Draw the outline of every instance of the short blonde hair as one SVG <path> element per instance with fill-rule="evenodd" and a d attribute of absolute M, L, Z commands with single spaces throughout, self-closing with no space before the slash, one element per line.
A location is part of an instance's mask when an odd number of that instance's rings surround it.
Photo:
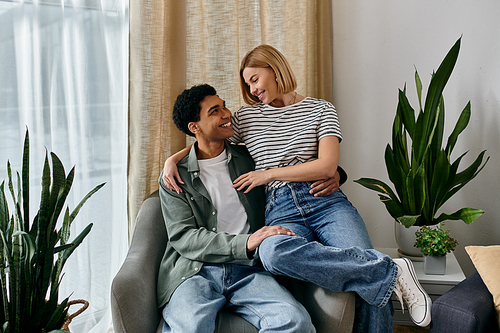
<path fill-rule="evenodd" d="M 243 75 L 243 70 L 248 67 L 261 68 L 271 68 L 274 72 L 277 78 L 278 90 L 279 94 L 287 93 L 296 89 L 297 85 L 295 76 L 286 58 L 275 48 L 269 45 L 262 44 L 249 51 L 242 60 L 240 67 L 240 83 L 243 99 L 248 104 L 257 104 L 261 101 L 257 97 L 252 95 L 249 87 L 245 82 Z"/>

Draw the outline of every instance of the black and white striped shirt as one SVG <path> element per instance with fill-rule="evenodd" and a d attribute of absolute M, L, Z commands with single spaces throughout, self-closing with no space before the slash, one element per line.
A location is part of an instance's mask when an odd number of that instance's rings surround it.
<path fill-rule="evenodd" d="M 318 141 L 325 136 L 336 136 L 342 141 L 340 126 L 335 108 L 332 104 L 326 101 L 309 97 L 307 97 L 301 101 L 289 106 L 277 108 L 266 104 L 250 105 L 242 107 L 233 115 L 232 122 L 235 135 L 228 140 L 233 143 L 244 143 L 255 162 L 255 169 L 260 170 L 295 165 L 316 159 L 318 155 Z M 279 181 L 274 181 L 266 185 L 268 190 L 284 186 L 287 182 Z"/>

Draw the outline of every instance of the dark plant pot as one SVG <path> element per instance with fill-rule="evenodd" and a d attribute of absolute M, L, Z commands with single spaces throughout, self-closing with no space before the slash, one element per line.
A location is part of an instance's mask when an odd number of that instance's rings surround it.
<path fill-rule="evenodd" d="M 446 272 L 446 255 L 444 256 L 424 256 L 424 273 L 430 275 L 444 275 Z"/>

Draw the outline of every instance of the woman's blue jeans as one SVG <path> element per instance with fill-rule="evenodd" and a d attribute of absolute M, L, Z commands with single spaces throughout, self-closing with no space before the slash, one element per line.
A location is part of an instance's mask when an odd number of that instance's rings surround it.
<path fill-rule="evenodd" d="M 215 329 L 216 316 L 221 309 L 225 309 L 240 315 L 262 332 L 285 332 L 294 333 L 298 332 L 311 333 L 315 332 L 309 315 L 304 307 L 282 286 L 275 279 L 272 275 L 261 268 L 234 264 L 204 264 L 199 273 L 183 282 L 175 291 L 163 311 L 164 324 L 162 333 L 213 333 Z"/>
<path fill-rule="evenodd" d="M 308 281 L 335 292 L 354 291 L 357 295 L 355 332 L 392 332 L 392 318 L 393 310 L 390 300 L 396 281 L 397 267 L 391 258 L 373 249 L 366 227 L 360 215 L 340 189 L 327 197 L 315 197 L 309 193 L 309 183 L 291 183 L 286 186 L 267 192 L 266 225 L 279 225 L 295 231 L 295 236 L 279 235 L 266 238 L 259 247 L 258 254 L 266 270 L 274 274 L 290 276 L 297 279 Z"/>

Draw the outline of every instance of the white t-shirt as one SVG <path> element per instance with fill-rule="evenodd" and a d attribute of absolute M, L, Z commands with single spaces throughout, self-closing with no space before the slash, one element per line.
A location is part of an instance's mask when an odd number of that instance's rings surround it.
<path fill-rule="evenodd" d="M 200 177 L 212 200 L 214 206 L 218 213 L 217 215 L 218 219 L 217 226 L 218 232 L 225 232 L 231 234 L 248 234 L 250 231 L 250 226 L 247 220 L 247 215 L 235 189 L 232 187 L 233 183 L 230 178 L 228 166 L 227 153 L 225 149 L 220 155 L 214 158 L 198 160 L 200 171 Z"/>

